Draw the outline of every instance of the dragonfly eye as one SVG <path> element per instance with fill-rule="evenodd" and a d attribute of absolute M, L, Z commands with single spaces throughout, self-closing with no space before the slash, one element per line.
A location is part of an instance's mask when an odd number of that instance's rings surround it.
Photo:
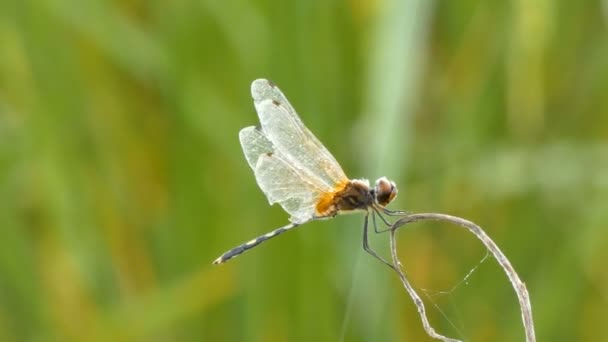
<path fill-rule="evenodd" d="M 398 191 L 395 183 L 391 181 L 384 177 L 382 177 L 376 181 L 375 188 L 375 197 L 376 203 L 384 207 L 390 203 L 396 196 Z"/>

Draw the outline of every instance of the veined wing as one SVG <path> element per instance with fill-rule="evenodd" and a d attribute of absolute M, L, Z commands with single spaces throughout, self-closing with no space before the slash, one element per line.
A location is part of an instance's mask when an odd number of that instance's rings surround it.
<path fill-rule="evenodd" d="M 300 224 L 314 218 L 316 204 L 321 194 L 328 189 L 319 188 L 317 180 L 307 179 L 305 175 L 295 170 L 281 153 L 264 134 L 261 130 L 252 126 L 241 129 L 239 136 L 246 159 L 253 170 L 258 184 L 268 199 L 270 204 L 279 203 L 283 209 L 291 215 L 290 221 Z"/>
<path fill-rule="evenodd" d="M 331 154 L 314 135 L 304 125 L 286 98 L 278 88 L 266 79 L 258 79 L 253 82 L 251 88 L 252 95 L 264 134 L 281 153 L 290 164 L 300 173 L 305 172 L 307 178 L 315 178 L 322 182 L 324 187 L 331 189 L 338 183 L 344 182 L 347 178 L 340 166 Z"/>
<path fill-rule="evenodd" d="M 242 129 L 239 133 L 239 139 L 246 159 L 251 168 L 255 171 L 257 162 L 261 155 L 269 153 L 275 153 L 275 148 L 273 145 L 263 133 L 260 129 L 254 126 L 250 126 Z"/>

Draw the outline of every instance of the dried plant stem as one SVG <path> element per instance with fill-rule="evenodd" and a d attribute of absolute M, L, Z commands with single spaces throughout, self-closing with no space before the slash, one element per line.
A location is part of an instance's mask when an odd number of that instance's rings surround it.
<path fill-rule="evenodd" d="M 395 271 L 397 272 L 405 288 L 417 307 L 420 316 L 425 330 L 430 337 L 446 341 L 460 341 L 458 340 L 449 338 L 439 334 L 432 328 L 426 315 L 424 303 L 409 282 L 403 272 L 397 254 L 396 241 L 395 232 L 401 227 L 409 223 L 425 220 L 433 220 L 446 221 L 466 228 L 481 240 L 482 242 L 495 258 L 503 269 L 512 284 L 518 298 L 527 342 L 536 342 L 531 306 L 528 293 L 525 285 L 520 279 L 511 264 L 503 253 L 488 235 L 477 225 L 467 220 L 457 217 L 444 214 L 434 213 L 420 213 L 418 214 L 410 214 L 397 220 L 391 227 L 391 236 L 390 240 L 392 260 Z"/>

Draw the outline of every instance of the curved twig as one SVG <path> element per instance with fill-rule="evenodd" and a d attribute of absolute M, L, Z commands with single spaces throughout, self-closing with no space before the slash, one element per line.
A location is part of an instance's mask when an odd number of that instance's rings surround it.
<path fill-rule="evenodd" d="M 458 340 L 449 338 L 435 332 L 428 320 L 423 302 L 409 282 L 402 270 L 397 255 L 396 241 L 395 232 L 401 227 L 409 223 L 425 220 L 433 220 L 446 221 L 466 228 L 482 241 L 485 246 L 495 258 L 503 269 L 512 284 L 518 298 L 527 342 L 536 342 L 531 306 L 527 289 L 506 257 L 489 236 L 477 225 L 467 220 L 457 217 L 449 215 L 436 213 L 420 213 L 418 214 L 410 214 L 397 220 L 391 227 L 391 235 L 390 242 L 392 259 L 395 271 L 398 273 L 403 285 L 414 302 L 417 308 L 422 321 L 423 326 L 428 335 L 433 338 L 453 342 Z"/>

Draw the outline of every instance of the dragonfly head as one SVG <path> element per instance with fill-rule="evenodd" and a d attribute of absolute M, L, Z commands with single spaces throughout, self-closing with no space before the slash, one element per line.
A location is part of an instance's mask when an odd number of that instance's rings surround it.
<path fill-rule="evenodd" d="M 379 205 L 383 207 L 387 206 L 397 195 L 398 190 L 395 183 L 389 180 L 385 177 L 381 177 L 376 181 L 374 191 L 375 198 L 375 202 Z"/>

